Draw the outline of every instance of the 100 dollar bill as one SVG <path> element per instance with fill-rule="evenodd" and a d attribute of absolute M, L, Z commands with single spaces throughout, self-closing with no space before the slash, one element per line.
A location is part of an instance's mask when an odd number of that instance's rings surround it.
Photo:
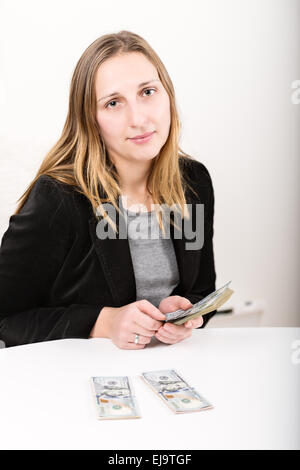
<path fill-rule="evenodd" d="M 235 292 L 228 287 L 231 281 L 230 281 L 219 289 L 210 294 L 195 304 L 190 308 L 186 310 L 182 309 L 172 312 L 167 313 L 165 321 L 173 323 L 179 325 L 184 323 L 191 319 L 193 319 L 215 310 L 225 303 L 231 296 Z"/>
<path fill-rule="evenodd" d="M 116 419 L 137 418 L 141 417 L 138 407 L 137 401 L 133 393 L 133 389 L 130 380 L 127 376 L 117 376 L 107 377 L 101 376 L 91 378 L 92 389 L 96 404 L 98 419 Z"/>
<path fill-rule="evenodd" d="M 203 410 L 213 408 L 213 406 L 193 388 L 174 370 L 160 370 L 156 371 L 146 372 L 142 373 L 142 378 L 150 387 L 169 407 L 174 413 L 183 413 Z"/>
<path fill-rule="evenodd" d="M 184 316 L 177 320 L 171 322 L 178 325 L 180 325 L 188 321 L 198 317 L 215 310 L 223 305 L 231 296 L 234 292 L 234 291 L 228 288 L 227 288 L 223 295 L 214 303 L 208 307 L 204 308 L 201 308 L 197 311 L 195 313 L 191 313 L 186 316 Z"/>

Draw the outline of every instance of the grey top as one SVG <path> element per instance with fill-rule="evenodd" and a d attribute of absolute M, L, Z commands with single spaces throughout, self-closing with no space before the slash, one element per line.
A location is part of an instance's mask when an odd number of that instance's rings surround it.
<path fill-rule="evenodd" d="M 158 307 L 161 300 L 170 295 L 174 288 L 179 282 L 179 272 L 176 257 L 172 240 L 168 234 L 164 237 L 156 217 L 155 211 L 145 212 L 135 212 L 125 209 L 120 198 L 120 208 L 127 218 L 127 223 L 128 237 L 136 284 L 136 300 L 146 299 L 156 307 Z"/>

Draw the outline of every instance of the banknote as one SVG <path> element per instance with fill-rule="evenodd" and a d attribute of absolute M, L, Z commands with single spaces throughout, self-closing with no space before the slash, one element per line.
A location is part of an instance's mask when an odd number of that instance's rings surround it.
<path fill-rule="evenodd" d="M 169 407 L 174 413 L 184 413 L 203 410 L 213 408 L 213 405 L 210 403 L 185 381 L 179 373 L 175 370 L 160 370 L 141 373 L 141 377 L 150 387 Z"/>
<path fill-rule="evenodd" d="M 230 280 L 228 283 L 227 283 L 222 287 L 213 292 L 195 304 L 190 308 L 186 310 L 181 309 L 176 311 L 167 313 L 166 316 L 166 321 L 177 319 L 187 315 L 195 313 L 200 309 L 208 307 L 210 305 L 221 296 L 228 287 L 231 282 Z"/>
<path fill-rule="evenodd" d="M 91 378 L 92 390 L 96 403 L 98 419 L 116 419 L 137 418 L 141 417 L 136 398 L 134 395 L 132 385 L 128 376 L 114 376 L 108 377 L 100 376 Z"/>
<path fill-rule="evenodd" d="M 224 292 L 221 297 L 212 304 L 207 307 L 203 308 L 201 308 L 197 311 L 193 313 L 188 314 L 187 316 L 183 316 L 182 318 L 172 321 L 172 323 L 179 325 L 180 325 L 188 321 L 203 315 L 212 311 L 216 310 L 224 304 L 231 296 L 234 292 L 234 291 L 228 288 L 224 291 Z"/>
<path fill-rule="evenodd" d="M 228 287 L 231 282 L 231 280 L 222 287 L 213 292 L 198 302 L 188 309 L 180 309 L 166 314 L 165 322 L 171 322 L 177 324 L 181 324 L 193 318 L 196 318 L 200 316 L 215 310 L 225 303 L 231 296 L 235 292 Z"/>

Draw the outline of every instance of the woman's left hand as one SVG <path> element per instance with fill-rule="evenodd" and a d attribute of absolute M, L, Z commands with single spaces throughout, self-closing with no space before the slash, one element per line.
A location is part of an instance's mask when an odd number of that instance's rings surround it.
<path fill-rule="evenodd" d="M 190 320 L 182 325 L 177 325 L 167 322 L 162 325 L 157 331 L 155 335 L 160 341 L 169 344 L 174 344 L 183 340 L 191 336 L 193 328 L 197 328 L 203 325 L 203 317 L 201 316 L 196 319 Z M 180 296 L 176 295 L 165 298 L 161 301 L 158 308 L 163 314 L 167 313 L 181 309 L 185 310 L 193 306 L 188 299 Z"/>

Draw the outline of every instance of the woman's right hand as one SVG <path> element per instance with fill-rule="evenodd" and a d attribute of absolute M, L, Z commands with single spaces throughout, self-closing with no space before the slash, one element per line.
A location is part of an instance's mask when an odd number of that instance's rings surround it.
<path fill-rule="evenodd" d="M 146 344 L 150 343 L 152 337 L 161 326 L 165 316 L 161 311 L 148 301 L 144 299 L 132 303 L 118 308 L 110 307 L 104 307 L 101 311 L 91 333 L 90 337 L 109 337 L 120 349 L 143 349 Z M 138 345 L 134 343 L 136 334 L 139 335 Z"/>

